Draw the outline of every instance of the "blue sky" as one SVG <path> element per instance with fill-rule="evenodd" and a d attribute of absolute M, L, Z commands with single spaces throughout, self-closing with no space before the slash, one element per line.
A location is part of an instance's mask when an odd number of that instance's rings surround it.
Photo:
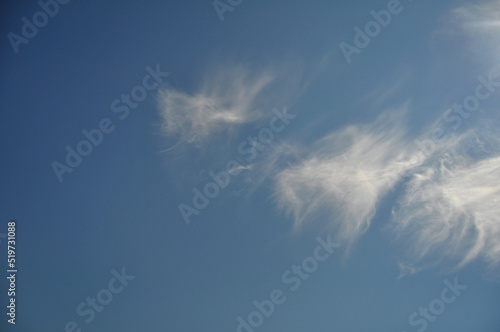
<path fill-rule="evenodd" d="M 2 2 L 1 103 L 1 233 L 7 233 L 7 221 L 17 219 L 17 257 L 16 326 L 7 323 L 7 240 L 1 236 L 1 331 L 325 331 L 498 331 L 500 327 L 500 185 L 499 103 L 500 99 L 500 1 L 489 1 L 288 1 L 203 1 L 85 2 L 44 1 Z"/>

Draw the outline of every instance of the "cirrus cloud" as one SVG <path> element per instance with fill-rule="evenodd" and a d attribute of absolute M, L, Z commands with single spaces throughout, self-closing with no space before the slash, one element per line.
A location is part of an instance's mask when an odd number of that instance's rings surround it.
<path fill-rule="evenodd" d="M 398 202 L 398 206 L 393 212 L 393 225 L 397 235 L 405 239 L 403 243 L 410 243 L 406 257 L 402 265 L 408 270 L 401 273 L 417 271 L 425 267 L 441 263 L 459 268 L 480 257 L 492 267 L 500 263 L 500 185 L 497 181 L 500 177 L 500 146 L 498 136 L 493 132 L 483 129 L 481 133 L 472 130 L 453 139 L 444 147 L 429 156 L 423 165 L 416 169 L 406 185 L 405 190 Z"/>
<path fill-rule="evenodd" d="M 380 199 L 404 176 L 407 171 L 420 163 L 423 155 L 414 155 L 408 147 L 413 145 L 404 136 L 404 123 L 402 115 L 406 112 L 406 104 L 401 111 L 384 113 L 374 123 L 348 127 L 338 132 L 333 133 L 316 142 L 300 162 L 283 170 L 276 175 L 275 193 L 279 206 L 294 216 L 294 225 L 296 229 L 320 214 L 327 213 L 330 219 L 330 225 L 337 229 L 338 240 L 352 242 L 367 230 L 376 211 L 376 206 Z"/>
<path fill-rule="evenodd" d="M 276 78 L 276 74 L 269 70 L 256 73 L 252 73 L 249 69 L 242 67 L 229 67 L 206 76 L 198 92 L 191 94 L 183 92 L 170 88 L 161 92 L 159 97 L 160 113 L 164 120 L 162 128 L 166 134 L 178 136 L 179 142 L 199 146 L 211 136 L 222 131 L 229 130 L 235 126 L 255 121 L 261 117 L 263 108 L 259 104 L 257 99 Z"/>

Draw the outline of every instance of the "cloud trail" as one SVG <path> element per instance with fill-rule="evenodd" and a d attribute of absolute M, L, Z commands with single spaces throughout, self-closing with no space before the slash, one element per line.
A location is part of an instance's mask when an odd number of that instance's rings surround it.
<path fill-rule="evenodd" d="M 294 148 L 296 160 L 275 173 L 274 196 L 280 208 L 294 217 L 294 230 L 299 230 L 318 219 L 327 220 L 328 227 L 336 230 L 337 240 L 350 244 L 357 240 L 369 227 L 377 209 L 377 205 L 396 184 L 403 183 L 391 221 L 387 226 L 402 243 L 406 251 L 400 262 L 402 275 L 413 273 L 427 267 L 442 264 L 454 268 L 460 268 L 477 259 L 481 259 L 493 268 L 500 263 L 500 151 L 500 138 L 493 118 L 480 122 L 478 128 L 452 135 L 448 140 L 443 142 L 430 154 L 422 153 L 416 143 L 417 139 L 409 139 L 404 122 L 407 106 L 386 112 L 371 124 L 353 125 L 332 133 L 319 140 L 308 149 Z"/>
<path fill-rule="evenodd" d="M 178 135 L 180 143 L 191 144 L 198 147 L 213 135 L 223 131 L 229 130 L 235 126 L 255 121 L 262 116 L 262 110 L 257 99 L 272 82 L 276 79 L 276 75 L 270 70 L 253 73 L 247 68 L 233 66 L 216 72 L 207 76 L 198 92 L 190 94 L 169 88 L 160 93 L 160 113 L 164 120 L 162 128 L 165 133 L 171 135 Z"/>
<path fill-rule="evenodd" d="M 396 116 L 385 113 L 372 124 L 350 126 L 338 132 L 334 132 L 315 143 L 312 152 L 305 155 L 303 160 L 283 170 L 276 175 L 275 195 L 279 206 L 294 217 L 294 225 L 297 229 L 321 214 L 328 213 L 331 226 L 337 229 L 338 240 L 352 242 L 367 230 L 376 211 L 376 204 L 401 178 L 408 170 L 420 163 L 419 157 L 413 156 L 407 147 L 411 144 L 404 136 L 404 124 L 399 114 L 406 113 L 404 109 Z"/>
<path fill-rule="evenodd" d="M 474 131 L 470 131 L 455 138 L 443 148 L 428 157 L 424 164 L 415 171 L 406 185 L 404 192 L 393 212 L 393 229 L 400 238 L 411 239 L 403 266 L 410 267 L 410 272 L 440 263 L 460 268 L 479 257 L 492 267 L 500 262 L 500 183 L 500 153 L 498 136 L 494 132 L 484 131 L 480 134 Z"/>

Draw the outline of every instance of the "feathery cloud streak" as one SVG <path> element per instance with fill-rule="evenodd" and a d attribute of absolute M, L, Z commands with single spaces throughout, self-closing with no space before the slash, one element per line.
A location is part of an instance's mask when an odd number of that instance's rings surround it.
<path fill-rule="evenodd" d="M 254 74 L 249 69 L 241 67 L 230 67 L 207 76 L 198 92 L 191 94 L 186 93 L 169 88 L 160 93 L 160 113 L 164 120 L 163 127 L 164 132 L 170 135 L 178 135 L 180 143 L 191 144 L 198 147 L 211 136 L 222 131 L 229 130 L 235 126 L 254 121 L 262 116 L 262 108 L 257 101 L 257 97 L 276 79 L 276 75 L 271 71 L 264 71 Z"/>
<path fill-rule="evenodd" d="M 305 156 L 302 161 L 278 173 L 276 177 L 275 193 L 279 205 L 294 216 L 295 228 L 303 226 L 305 222 L 323 213 L 328 212 L 332 226 L 338 229 L 338 240 L 350 242 L 356 239 L 367 230 L 376 211 L 376 204 L 407 171 L 419 163 L 424 154 L 415 157 L 408 148 L 411 144 L 404 137 L 404 124 L 400 115 L 395 116 L 385 113 L 372 124 L 352 126 L 331 134 L 315 143 L 313 151 Z"/>
<path fill-rule="evenodd" d="M 413 271 L 439 263 L 444 259 L 459 268 L 479 257 L 491 266 L 497 265 L 500 261 L 500 185 L 498 181 L 500 177 L 500 147 L 498 135 L 488 131 L 480 134 L 470 131 L 453 139 L 443 147 L 428 157 L 425 163 L 416 170 L 409 181 L 394 213 L 394 229 L 398 235 L 411 239 L 407 261 L 403 263 Z"/>

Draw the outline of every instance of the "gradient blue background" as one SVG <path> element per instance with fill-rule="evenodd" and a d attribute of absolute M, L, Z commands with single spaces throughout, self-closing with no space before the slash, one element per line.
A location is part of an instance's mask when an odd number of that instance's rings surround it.
<path fill-rule="evenodd" d="M 306 143 L 346 124 L 371 121 L 386 107 L 361 100 L 376 87 L 391 85 L 407 69 L 414 73 L 404 89 L 389 101 L 394 104 L 412 98 L 419 114 L 411 114 L 411 128 L 418 128 L 439 118 L 443 105 L 454 103 L 475 87 L 475 77 L 483 72 L 472 62 L 468 68 L 453 62 L 436 65 L 428 42 L 440 16 L 455 5 L 457 1 L 404 1 L 405 10 L 359 55 L 354 55 L 352 64 L 346 64 L 337 45 L 342 41 L 352 42 L 353 27 L 368 22 L 370 10 L 385 9 L 387 1 L 244 1 L 221 23 L 210 1 L 70 2 L 15 55 L 6 36 L 8 32 L 19 33 L 22 16 L 30 17 L 40 9 L 35 1 L 3 1 L 1 7 L 1 35 L 0 124 L 1 156 L 0 231 L 6 233 L 8 219 L 17 219 L 18 299 L 16 328 L 6 326 L 5 308 L 1 310 L 1 331 L 64 331 L 65 323 L 74 319 L 84 331 L 236 331 L 236 316 L 245 316 L 254 310 L 252 301 L 266 299 L 274 288 L 284 289 L 287 299 L 257 331 L 416 331 L 407 322 L 411 313 L 440 295 L 444 280 L 456 277 L 469 288 L 426 330 L 500 332 L 500 286 L 483 279 L 483 265 L 472 264 L 454 274 L 442 274 L 438 267 L 398 280 L 397 249 L 383 228 L 391 213 L 390 197 L 381 204 L 372 226 L 345 261 L 335 253 L 295 292 L 291 293 L 281 281 L 282 273 L 314 252 L 316 235 L 313 231 L 290 235 L 291 220 L 271 203 L 269 186 L 255 188 L 237 179 L 186 227 L 176 206 L 191 199 L 191 187 L 205 183 L 198 173 L 220 170 L 228 159 L 237 158 L 236 144 L 261 127 L 245 126 L 216 158 L 194 156 L 179 160 L 161 151 L 175 144 L 175 140 L 161 135 L 156 90 L 123 122 L 109 109 L 112 101 L 142 82 L 146 67 L 158 65 L 170 74 L 163 84 L 191 92 L 208 64 L 230 60 L 264 65 L 290 58 L 300 59 L 304 67 L 312 68 L 327 54 L 338 60 L 336 65 L 329 63 L 288 111 L 299 116 L 275 141 L 299 138 Z M 66 144 L 75 147 L 83 129 L 93 129 L 105 117 L 112 119 L 117 128 L 60 184 L 49 165 L 55 160 L 63 162 Z M 112 269 L 124 268 L 136 278 L 88 325 L 74 312 L 78 304 L 108 285 Z M 0 306 L 6 305 L 6 242 L 1 239 Z M 307 125 L 320 119 L 314 131 L 304 131 Z M 249 199 L 244 191 L 255 190 Z"/>

